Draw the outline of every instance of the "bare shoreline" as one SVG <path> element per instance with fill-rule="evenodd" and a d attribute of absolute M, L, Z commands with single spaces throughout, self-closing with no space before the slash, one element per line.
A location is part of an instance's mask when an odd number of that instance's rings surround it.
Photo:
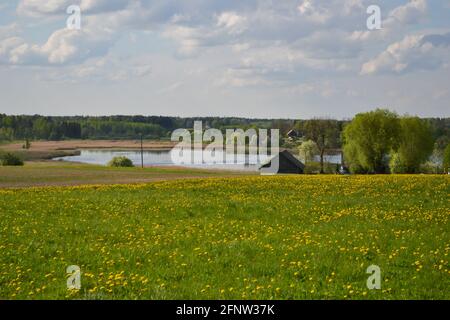
<path fill-rule="evenodd" d="M 32 141 L 29 151 L 40 151 L 63 150 L 92 149 L 140 149 L 141 145 L 139 140 L 64 140 L 62 141 Z M 143 143 L 143 148 L 153 150 L 157 149 L 166 150 L 172 149 L 176 144 L 176 142 L 166 141 L 144 140 Z M 2 145 L 0 148 L 4 150 L 13 151 L 23 150 L 23 142 L 13 142 L 13 143 Z"/>
<path fill-rule="evenodd" d="M 29 149 L 24 149 L 23 146 L 24 142 L 20 141 L 13 141 L 15 142 L 0 145 L 0 151 L 17 153 L 20 156 L 27 161 L 32 161 L 49 160 L 61 157 L 79 155 L 80 151 L 84 149 L 87 150 L 93 149 L 102 150 L 138 150 L 141 148 L 141 144 L 140 140 L 65 140 L 61 141 L 31 141 L 31 145 Z M 143 142 L 143 149 L 149 151 L 170 151 L 176 144 L 176 142 L 167 141 L 145 140 Z"/>

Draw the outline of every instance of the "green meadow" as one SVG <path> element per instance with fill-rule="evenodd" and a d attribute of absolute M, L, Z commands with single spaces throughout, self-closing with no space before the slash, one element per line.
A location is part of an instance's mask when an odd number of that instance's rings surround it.
<path fill-rule="evenodd" d="M 185 179 L 144 184 L 51 187 L 0 189 L 0 299 L 450 299 L 450 208 L 449 204 L 450 178 L 445 176 L 393 175 L 389 176 L 294 176 Z M 66 268 L 72 264 L 81 268 L 81 289 L 68 291 Z M 366 284 L 368 278 L 367 267 L 378 265 L 381 271 L 381 289 L 369 290 Z"/>

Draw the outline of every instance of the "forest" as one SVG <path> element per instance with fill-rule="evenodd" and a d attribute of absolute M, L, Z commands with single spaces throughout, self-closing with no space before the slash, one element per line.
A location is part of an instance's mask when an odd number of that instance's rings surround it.
<path fill-rule="evenodd" d="M 27 139 L 34 140 L 50 140 L 54 141 L 72 139 L 138 139 L 141 135 L 146 139 L 169 139 L 172 131 L 179 128 L 192 128 L 195 120 L 202 121 L 206 127 L 216 128 L 222 130 L 229 128 L 234 129 L 239 128 L 246 129 L 250 128 L 269 129 L 279 129 L 284 137 L 289 130 L 295 129 L 301 134 L 307 130 L 308 120 L 286 119 L 257 119 L 230 117 L 191 117 L 187 118 L 160 116 L 126 116 L 122 115 L 112 116 L 68 116 L 64 117 L 56 116 L 28 115 L 12 115 L 0 114 L 0 141 L 10 141 Z M 446 144 L 450 136 L 450 118 L 426 118 L 432 129 L 434 139 Z M 338 131 L 342 132 L 343 128 L 350 120 L 315 119 L 337 127 Z M 339 148 L 339 140 L 335 146 Z"/>

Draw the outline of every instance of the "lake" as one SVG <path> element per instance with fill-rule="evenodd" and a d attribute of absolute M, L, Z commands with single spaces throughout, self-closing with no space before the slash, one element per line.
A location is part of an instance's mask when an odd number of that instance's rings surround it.
<path fill-rule="evenodd" d="M 70 156 L 55 158 L 53 160 L 60 160 L 90 164 L 105 165 L 113 158 L 117 156 L 124 156 L 130 159 L 136 167 L 141 165 L 141 152 L 138 150 L 86 150 L 80 150 L 80 154 L 75 156 Z M 182 166 L 195 168 L 214 169 L 256 171 L 258 171 L 261 161 L 254 157 L 250 157 L 250 162 L 248 159 L 246 165 L 244 161 L 233 164 L 212 164 L 208 163 L 198 164 L 183 164 Z M 143 153 L 143 160 L 144 166 L 181 166 L 178 164 L 174 164 L 171 159 L 171 154 L 178 151 L 175 149 L 171 150 L 145 150 Z M 218 158 L 223 158 L 223 153 L 217 152 L 215 156 Z M 202 151 L 194 151 L 196 157 Z M 266 158 L 261 160 L 265 162 Z"/>
<path fill-rule="evenodd" d="M 136 167 L 141 165 L 141 152 L 138 150 L 81 150 L 79 155 L 56 158 L 53 160 L 60 160 L 90 164 L 105 165 L 113 158 L 117 156 L 124 156 L 130 159 Z M 187 167 L 213 169 L 238 170 L 253 171 L 257 171 L 262 163 L 267 161 L 269 157 L 263 157 L 260 159 L 253 155 L 249 155 L 246 162 L 242 158 L 240 162 L 235 163 L 217 164 L 208 163 L 198 164 L 187 164 L 181 165 Z M 147 150 L 143 152 L 143 158 L 144 166 L 180 166 L 172 162 L 172 153 L 180 151 L 175 148 L 171 150 Z M 325 155 L 325 161 L 330 163 L 339 164 L 341 163 L 341 155 Z M 223 159 L 224 153 L 220 151 L 215 153 L 216 159 Z M 200 155 L 201 151 L 194 151 L 194 156 Z M 317 156 L 316 161 L 320 160 Z"/>

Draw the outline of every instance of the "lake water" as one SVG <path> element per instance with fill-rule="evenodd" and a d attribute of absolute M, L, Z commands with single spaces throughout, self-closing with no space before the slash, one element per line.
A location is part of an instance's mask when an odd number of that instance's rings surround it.
<path fill-rule="evenodd" d="M 335 155 L 324 155 L 324 161 L 325 163 L 338 164 L 342 164 L 342 156 L 339 154 Z M 313 161 L 320 162 L 320 156 L 315 156 Z"/>
<path fill-rule="evenodd" d="M 141 165 L 141 152 L 138 150 L 128 150 L 124 151 L 110 150 L 81 150 L 79 155 L 55 158 L 54 160 L 60 160 L 90 164 L 105 165 L 113 158 L 117 156 L 124 156 L 130 159 L 136 167 Z M 220 169 L 254 171 L 258 170 L 261 162 L 265 162 L 267 158 L 258 159 L 258 157 L 251 156 L 247 156 L 247 160 L 237 161 L 233 164 L 214 163 L 192 164 L 182 164 L 181 166 L 197 168 L 214 169 Z M 172 153 L 179 152 L 176 148 L 171 150 L 148 150 L 143 152 L 143 160 L 144 166 L 180 166 L 180 164 L 174 164 L 172 161 Z M 224 154 L 216 151 L 215 159 L 224 159 Z M 194 151 L 193 157 L 198 157 L 201 153 L 201 151 Z"/>
<path fill-rule="evenodd" d="M 128 150 L 124 151 L 112 150 L 81 150 L 79 155 L 56 158 L 53 160 L 62 160 L 72 162 L 77 162 L 90 164 L 105 165 L 113 158 L 117 156 L 124 156 L 130 159 L 136 167 L 141 165 L 141 154 L 139 150 Z M 200 164 L 184 164 L 181 166 L 197 168 L 234 170 L 257 171 L 262 163 L 265 163 L 269 157 L 258 157 L 254 155 L 248 155 L 246 160 L 243 156 L 234 163 L 215 163 L 211 162 Z M 179 149 L 173 149 L 171 150 L 148 150 L 143 152 L 143 158 L 144 166 L 180 166 L 172 162 L 172 153 L 180 152 Z M 327 155 L 324 161 L 337 164 L 341 163 L 341 155 Z M 224 159 L 226 153 L 216 152 L 215 159 Z M 201 156 L 201 151 L 194 151 L 192 156 L 196 157 Z M 321 160 L 317 157 L 316 161 Z"/>

